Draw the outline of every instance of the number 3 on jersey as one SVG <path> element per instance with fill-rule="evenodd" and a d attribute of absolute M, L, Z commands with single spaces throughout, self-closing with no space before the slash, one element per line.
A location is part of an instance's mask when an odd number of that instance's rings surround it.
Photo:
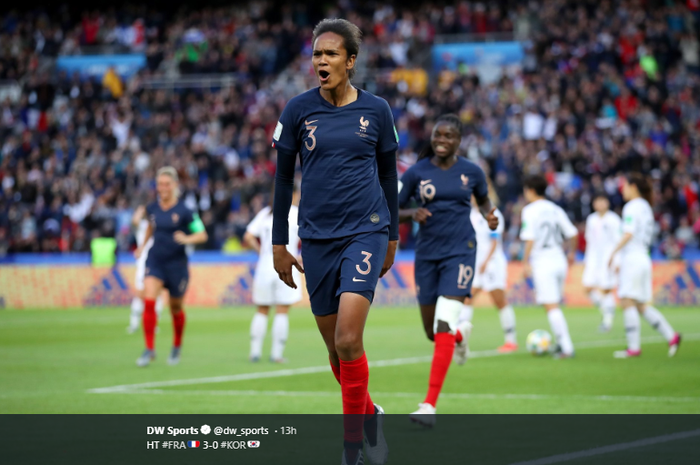
<path fill-rule="evenodd" d="M 362 260 L 367 266 L 366 270 L 363 270 L 359 264 L 356 265 L 356 271 L 362 275 L 367 275 L 370 273 L 371 269 L 371 265 L 370 260 L 373 254 L 365 251 L 360 252 L 366 257 Z"/>
<path fill-rule="evenodd" d="M 467 266 L 463 264 L 459 264 L 458 287 L 460 289 L 466 289 L 474 274 L 473 268 L 471 266 Z"/>

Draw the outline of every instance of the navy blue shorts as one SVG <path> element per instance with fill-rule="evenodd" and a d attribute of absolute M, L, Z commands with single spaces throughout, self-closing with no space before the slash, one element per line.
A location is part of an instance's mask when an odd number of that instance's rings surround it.
<path fill-rule="evenodd" d="M 416 258 L 414 269 L 417 298 L 420 305 L 432 305 L 436 303 L 438 296 L 449 296 L 466 297 L 471 296 L 471 292 L 476 256 L 476 248 L 466 249 L 464 254 L 436 260 L 427 260 Z"/>
<path fill-rule="evenodd" d="M 145 276 L 151 276 L 159 279 L 163 282 L 164 288 L 168 290 L 171 298 L 178 298 L 183 297 L 187 289 L 189 280 L 188 261 L 158 262 L 149 258 L 146 262 Z"/>
<path fill-rule="evenodd" d="M 305 272 L 306 284 L 313 314 L 319 316 L 331 315 L 338 312 L 340 296 L 344 291 L 361 295 L 372 302 L 379 277 L 386 256 L 388 245 L 388 228 L 381 231 L 365 233 L 334 239 L 302 239 L 301 251 Z"/>

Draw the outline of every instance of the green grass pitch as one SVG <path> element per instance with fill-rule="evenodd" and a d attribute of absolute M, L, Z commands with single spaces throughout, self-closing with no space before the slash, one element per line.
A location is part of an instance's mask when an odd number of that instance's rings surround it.
<path fill-rule="evenodd" d="M 341 413 L 340 389 L 327 367 L 327 355 L 308 308 L 293 308 L 286 366 L 263 362 L 252 364 L 247 361 L 251 307 L 215 309 L 187 308 L 187 324 L 181 365 L 172 368 L 165 363 L 171 342 L 170 317 L 162 319 L 156 343 L 158 358 L 149 368 L 136 368 L 135 360 L 142 350 L 142 335 L 126 335 L 128 308 L 55 311 L 0 311 L 0 413 Z M 662 309 L 672 325 L 686 336 L 676 357 L 669 360 L 665 342 L 643 321 L 643 357 L 629 360 L 613 360 L 612 352 L 625 346 L 620 313 L 610 334 L 598 334 L 599 313 L 592 309 L 564 309 L 577 351 L 575 360 L 558 360 L 533 357 L 522 348 L 530 330 L 549 327 L 543 309 L 516 308 L 521 349 L 517 354 L 497 355 L 492 351 L 503 341 L 496 311 L 479 308 L 475 313 L 471 349 L 474 355 L 464 366 L 451 366 L 438 406 L 439 413 L 700 413 L 700 311 L 696 308 Z M 370 391 L 374 400 L 389 413 L 409 413 L 424 399 L 433 347 L 423 335 L 417 308 L 377 308 L 371 310 L 365 337 L 366 352 L 370 361 Z M 269 331 L 265 356 L 269 350 Z"/>

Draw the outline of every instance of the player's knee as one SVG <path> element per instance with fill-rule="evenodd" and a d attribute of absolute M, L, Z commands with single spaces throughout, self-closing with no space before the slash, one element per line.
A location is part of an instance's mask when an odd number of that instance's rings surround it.
<path fill-rule="evenodd" d="M 436 324 L 436 333 L 447 333 L 451 332 L 450 325 L 446 322 L 442 320 L 438 320 Z"/>
<path fill-rule="evenodd" d="M 362 334 L 344 333 L 341 334 L 337 334 L 335 338 L 335 350 L 338 354 L 345 355 L 354 352 L 362 346 Z"/>
<path fill-rule="evenodd" d="M 173 314 L 177 314 L 183 311 L 183 307 L 181 302 L 171 302 L 170 307 L 172 315 Z"/>

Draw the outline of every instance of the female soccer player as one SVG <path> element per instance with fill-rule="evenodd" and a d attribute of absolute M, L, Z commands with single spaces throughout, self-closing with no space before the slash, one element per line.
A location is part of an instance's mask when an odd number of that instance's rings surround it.
<path fill-rule="evenodd" d="M 354 464 L 363 463 L 362 442 L 364 425 L 356 420 L 365 416 L 366 454 L 373 463 L 384 463 L 389 455 L 376 413 L 383 413 L 380 407 L 373 404 L 367 390 L 369 374 L 363 343 L 363 332 L 378 279 L 390 269 L 394 260 L 398 237 L 398 220 L 396 156 L 397 138 L 391 111 L 387 102 L 351 85 L 362 34 L 354 24 L 342 19 L 320 21 L 313 33 L 313 66 L 320 86 L 291 99 L 283 111 L 273 136 L 273 147 L 277 147 L 278 157 L 273 213 L 273 243 L 274 266 L 281 280 L 291 287 L 297 288 L 291 269 L 304 270 L 286 246 L 289 242 L 288 219 L 292 196 L 296 156 L 299 152 L 303 179 L 299 212 L 299 231 L 307 285 L 312 311 L 328 351 L 332 369 L 341 386 L 343 409 L 345 416 L 345 447 L 341 463 Z"/>
<path fill-rule="evenodd" d="M 473 313 L 472 300 L 483 290 L 489 293 L 493 302 L 497 306 L 505 340 L 504 344 L 497 349 L 499 353 L 508 353 L 517 351 L 516 322 L 515 312 L 508 302 L 505 290 L 507 278 L 507 261 L 503 249 L 503 242 L 502 237 L 505 225 L 504 217 L 497 208 L 494 213 L 498 219 L 498 226 L 496 230 L 490 230 L 487 220 L 475 209 L 471 209 L 470 219 L 475 231 L 477 245 L 475 274 L 472 285 L 472 296 L 465 299 L 459 322 L 472 321 Z M 466 362 L 466 352 L 455 351 L 455 362 L 461 365 Z M 472 195 L 472 204 L 476 204 L 476 199 Z"/>
<path fill-rule="evenodd" d="M 544 307 L 556 342 L 555 358 L 570 358 L 574 356 L 574 348 L 565 317 L 560 307 L 563 299 L 564 287 L 569 267 L 574 261 L 578 231 L 561 207 L 546 199 L 545 195 L 548 184 L 542 175 L 531 175 L 524 180 L 524 197 L 528 203 L 521 212 L 521 225 L 520 238 L 524 243 L 523 266 L 525 277 L 532 277 L 534 284 L 536 302 Z M 565 239 L 569 241 L 568 253 L 565 253 L 563 245 Z"/>
<path fill-rule="evenodd" d="M 267 329 L 268 317 L 270 306 L 276 306 L 275 315 L 272 326 L 272 345 L 270 361 L 277 363 L 284 363 L 283 353 L 289 332 L 288 313 L 291 305 L 301 300 L 301 289 L 290 288 L 280 281 L 274 269 L 272 246 L 272 230 L 273 224 L 272 207 L 266 206 L 259 212 L 248 226 L 243 238 L 245 244 L 257 252 L 259 257 L 254 276 L 252 298 L 254 304 L 258 306 L 250 327 L 251 344 L 249 357 L 252 362 L 258 362 L 262 354 L 262 348 Z M 294 255 L 298 255 L 299 248 L 298 225 L 298 208 L 292 204 L 289 216 L 289 243 L 286 248 Z M 300 281 L 299 270 L 293 269 L 295 283 Z"/>
<path fill-rule="evenodd" d="M 649 254 L 654 232 L 654 218 L 651 206 L 652 200 L 652 188 L 649 179 L 640 173 L 633 173 L 627 176 L 623 185 L 623 197 L 627 201 L 622 212 L 622 237 L 612 253 L 607 266 L 613 268 L 615 255 L 620 251 L 620 281 L 618 293 L 623 311 L 624 323 L 628 345 L 626 350 L 614 352 L 615 358 L 626 358 L 641 356 L 641 331 L 639 314 L 668 341 L 669 346 L 668 357 L 675 356 L 681 341 L 681 335 L 674 330 L 665 318 L 654 306 L 649 303 L 652 299 L 652 264 Z"/>
<path fill-rule="evenodd" d="M 493 231 L 498 227 L 498 219 L 489 199 L 486 178 L 480 167 L 457 155 L 462 135 L 462 124 L 456 115 L 449 114 L 439 117 L 432 131 L 430 145 L 420 155 L 417 163 L 406 171 L 402 177 L 399 196 L 400 216 L 402 220 L 412 219 L 421 224 L 416 244 L 415 273 L 416 290 L 425 332 L 430 340 L 435 343 L 427 397 L 409 417 L 414 422 L 427 426 L 434 426 L 437 400 L 456 348 L 466 356 L 467 340 L 472 325 L 467 321 L 457 326 L 464 299 L 470 296 L 476 258 L 477 239 L 470 219 L 471 195 L 475 196 L 479 209 Z M 406 209 L 412 198 L 422 205 L 416 209 Z"/>
<path fill-rule="evenodd" d="M 153 241 L 152 237 L 148 242 L 144 242 L 144 240 L 149 223 L 146 217 L 146 207 L 143 205 L 139 205 L 132 216 L 132 224 L 136 229 L 136 234 L 137 248 L 142 248 L 141 253 L 136 262 L 135 288 L 136 292 L 132 300 L 131 306 L 130 323 L 127 329 L 128 334 L 132 334 L 138 330 L 140 325 L 144 308 L 143 296 L 146 262 L 148 255 L 148 251 L 152 245 Z M 163 308 L 163 295 L 161 294 L 156 301 L 156 312 L 159 318 Z"/>
<path fill-rule="evenodd" d="M 621 222 L 620 217 L 609 209 L 610 205 L 608 198 L 604 193 L 598 193 L 593 200 L 593 207 L 595 211 L 588 216 L 585 229 L 586 249 L 584 259 L 583 285 L 592 302 L 599 307 L 602 317 L 602 321 L 599 328 L 599 332 L 609 332 L 613 325 L 616 303 L 613 291 L 616 286 L 616 271 L 608 266 L 611 252 L 620 240 L 620 234 Z"/>
<path fill-rule="evenodd" d="M 171 366 L 179 363 L 181 343 L 185 324 L 185 314 L 182 306 L 189 279 L 188 262 L 185 245 L 205 243 L 208 237 L 203 224 L 196 213 L 187 208 L 183 201 L 179 200 L 178 177 L 176 170 L 171 167 L 164 167 L 158 171 L 156 181 L 158 200 L 145 208 L 150 222 L 142 244 L 135 253 L 137 259 L 142 255 L 144 246 L 153 238 L 152 246 L 148 252 L 144 283 L 144 302 L 143 325 L 146 347 L 143 353 L 137 360 L 137 365 L 141 367 L 147 366 L 155 359 L 154 336 L 157 319 L 155 309 L 156 299 L 163 288 L 168 290 L 174 330 L 174 342 L 168 361 Z"/>

